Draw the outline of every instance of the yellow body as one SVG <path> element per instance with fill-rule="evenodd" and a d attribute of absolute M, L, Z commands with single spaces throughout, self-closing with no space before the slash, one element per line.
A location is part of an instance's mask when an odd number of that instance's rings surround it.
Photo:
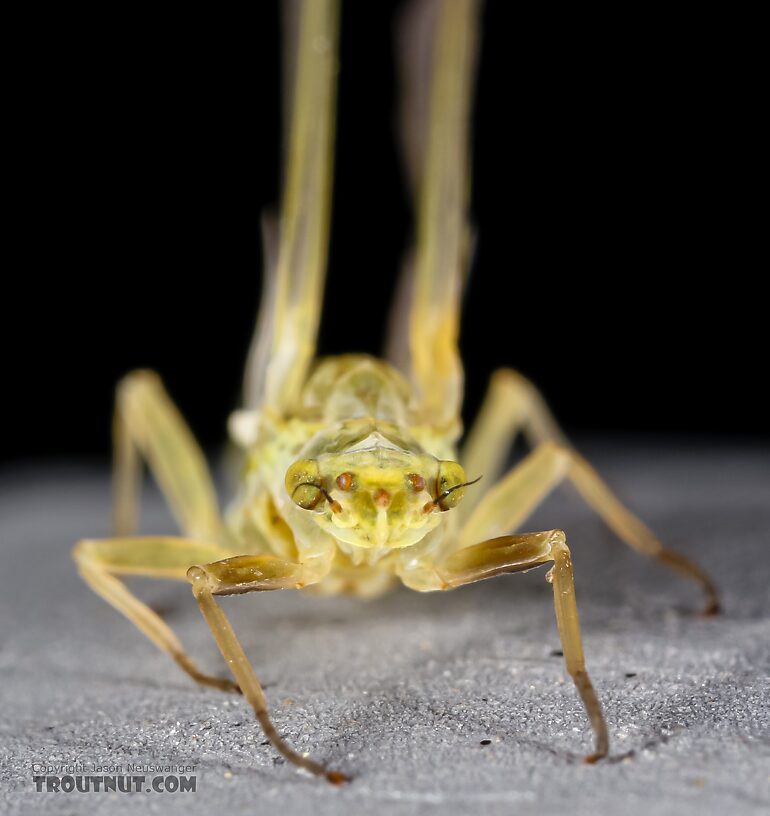
<path fill-rule="evenodd" d="M 231 421 L 231 434 L 246 453 L 242 490 L 225 517 L 229 528 L 245 552 L 268 553 L 314 565 L 312 589 L 325 594 L 343 591 L 368 596 L 384 591 L 420 557 L 434 553 L 456 534 L 456 519 L 452 512 L 425 508 L 447 488 L 465 481 L 463 471 L 456 463 L 456 432 L 444 433 L 420 422 L 410 406 L 410 388 L 402 375 L 386 362 L 359 354 L 321 360 L 303 389 L 295 411 L 287 418 L 266 411 L 238 412 Z M 287 485 L 287 475 L 295 463 L 317 462 L 313 478 L 332 500 L 321 499 L 315 508 L 307 509 L 296 504 Z M 352 474 L 352 485 L 345 491 L 337 484 L 339 474 Z M 415 489 L 413 474 L 422 478 L 422 489 Z M 332 501 L 340 508 L 333 512 Z"/>

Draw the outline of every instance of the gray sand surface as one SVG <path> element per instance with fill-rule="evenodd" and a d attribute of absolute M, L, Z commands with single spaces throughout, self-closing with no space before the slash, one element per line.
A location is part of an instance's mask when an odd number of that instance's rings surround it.
<path fill-rule="evenodd" d="M 555 650 L 560 648 L 545 569 L 502 577 L 448 593 L 421 595 L 403 590 L 374 601 L 316 598 L 293 592 L 255 594 L 222 600 L 265 686 L 277 726 L 293 745 L 355 777 L 342 789 L 304 775 L 282 761 L 266 742 L 243 699 L 197 688 L 171 662 L 81 582 L 68 553 L 77 538 L 104 536 L 109 532 L 109 490 L 107 469 L 74 467 L 12 469 L 0 473 L 2 764 L 0 771 L 1 814 L 139 813 L 252 814 L 428 813 L 699 815 L 770 814 L 770 449 L 611 445 L 606 441 L 582 446 L 610 482 L 667 543 L 701 562 L 723 590 L 725 613 L 717 619 L 698 619 L 698 589 L 627 549 L 566 489 L 543 504 L 526 529 L 564 528 L 572 548 L 588 666 L 610 723 L 612 757 L 594 767 L 580 763 L 592 740 L 582 706 Z M 32 766 L 76 763 L 196 765 L 196 793 L 59 793 L 35 791 Z M 186 584 L 133 580 L 140 595 L 159 608 L 203 667 L 222 674 L 226 670 Z M 154 489 L 146 489 L 143 531 L 171 533 L 174 528 Z"/>

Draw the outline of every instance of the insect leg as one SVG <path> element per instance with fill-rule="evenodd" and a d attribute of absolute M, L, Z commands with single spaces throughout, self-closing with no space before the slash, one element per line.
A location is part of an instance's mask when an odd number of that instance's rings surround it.
<path fill-rule="evenodd" d="M 715 614 L 719 608 L 718 594 L 715 586 L 706 573 L 696 564 L 685 557 L 664 547 L 644 523 L 622 505 L 588 462 L 572 449 L 555 442 L 546 442 L 536 448 L 525 460 L 515 467 L 484 496 L 462 526 L 458 543 L 461 547 L 483 538 L 489 538 L 514 531 L 558 484 L 566 478 L 574 484 L 585 500 L 626 544 L 639 552 L 652 557 L 699 583 L 708 598 L 704 614 Z"/>
<path fill-rule="evenodd" d="M 195 682 L 228 691 L 239 691 L 238 687 L 230 680 L 206 675 L 198 669 L 171 628 L 149 607 L 137 598 L 117 576 L 123 574 L 180 580 L 184 580 L 190 564 L 203 560 L 222 558 L 227 552 L 216 546 L 188 539 L 168 537 L 129 537 L 98 540 L 82 540 L 74 547 L 73 554 L 81 576 L 94 591 L 132 622 L 159 648 L 170 656 Z"/>
<path fill-rule="evenodd" d="M 499 537 L 458 550 L 431 567 L 434 577 L 430 582 L 424 573 L 413 588 L 423 591 L 454 588 L 501 574 L 528 570 L 551 561 L 555 564 L 545 577 L 553 584 L 555 611 L 563 649 L 566 667 L 580 695 L 592 726 L 596 741 L 594 753 L 586 757 L 586 762 L 594 762 L 606 756 L 609 748 L 609 738 L 602 709 L 586 670 L 577 610 L 571 556 L 562 530 Z M 410 576 L 406 573 L 401 576 L 405 584 L 410 585 Z"/>
<path fill-rule="evenodd" d="M 519 431 L 523 431 L 532 447 L 546 441 L 555 441 L 568 446 L 566 438 L 558 426 L 542 396 L 531 382 L 514 370 L 508 369 L 498 369 L 492 376 L 489 387 L 481 408 L 463 444 L 460 460 L 466 472 L 478 475 L 483 474 L 487 483 L 492 483 L 502 472 L 514 441 Z M 458 508 L 461 518 L 467 518 L 484 494 L 478 492 L 466 496 Z"/>
<path fill-rule="evenodd" d="M 134 371 L 122 379 L 117 388 L 114 428 L 114 491 L 113 524 L 116 535 L 127 535 L 134 531 L 136 524 L 137 489 L 140 471 L 140 455 L 146 459 L 183 533 L 188 536 L 213 541 L 221 541 L 224 535 L 215 492 L 204 457 L 188 426 L 164 389 L 159 377 L 153 371 Z"/>
<path fill-rule="evenodd" d="M 279 734 L 269 716 L 266 695 L 224 612 L 217 603 L 214 595 L 240 594 L 245 592 L 302 587 L 308 581 L 301 565 L 269 556 L 238 556 L 215 563 L 191 567 L 187 573 L 194 595 L 220 649 L 244 695 L 252 707 L 265 734 L 278 752 L 294 765 L 321 776 L 336 784 L 344 783 L 348 779 L 338 771 L 328 770 L 318 763 L 294 751 Z"/>

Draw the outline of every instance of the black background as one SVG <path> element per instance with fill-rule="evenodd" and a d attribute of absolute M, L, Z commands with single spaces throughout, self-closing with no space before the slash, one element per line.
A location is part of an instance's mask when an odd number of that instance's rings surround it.
<path fill-rule="evenodd" d="M 514 9 L 512 3 L 487 4 L 474 121 L 473 207 L 479 242 L 464 312 L 462 347 L 467 365 L 467 415 L 477 407 L 493 368 L 514 365 L 538 382 L 568 430 L 709 436 L 710 440 L 766 437 L 766 340 L 763 283 L 768 260 L 761 246 L 756 134 L 760 107 L 752 95 L 754 54 L 722 19 L 660 17 L 655 11 L 600 12 Z M 176 13 L 120 10 L 29 20 L 19 34 L 26 55 L 14 83 L 21 112 L 11 128 L 19 143 L 10 163 L 17 176 L 8 223 L 12 258 L 4 278 L 4 458 L 107 455 L 113 387 L 121 375 L 137 366 L 157 369 L 198 436 L 209 446 L 222 441 L 227 413 L 235 406 L 260 292 L 259 212 L 278 201 L 280 143 L 279 20 L 277 4 L 263 3 L 241 18 L 230 10 Z M 379 351 L 394 280 L 411 225 L 394 140 L 395 94 L 391 30 L 398 3 L 348 3 L 343 6 L 333 236 L 321 344 L 321 352 Z"/>

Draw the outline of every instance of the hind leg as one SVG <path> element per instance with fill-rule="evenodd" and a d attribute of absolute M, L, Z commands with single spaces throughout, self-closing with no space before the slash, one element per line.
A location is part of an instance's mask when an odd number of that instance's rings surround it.
<path fill-rule="evenodd" d="M 220 543 L 225 536 L 214 488 L 204 456 L 187 424 L 165 390 L 158 375 L 151 371 L 139 370 L 131 373 L 122 379 L 117 388 L 114 423 L 113 522 L 115 535 L 125 536 L 133 532 L 137 521 L 137 494 L 142 458 L 146 461 L 182 531 L 187 536 Z"/>
<path fill-rule="evenodd" d="M 664 565 L 697 582 L 706 594 L 707 604 L 703 612 L 707 615 L 717 614 L 720 607 L 716 586 L 706 573 L 694 562 L 664 546 L 645 524 L 622 504 L 592 466 L 570 446 L 551 414 L 542 396 L 528 380 L 512 370 L 500 370 L 494 375 L 488 395 L 460 458 L 468 474 L 496 474 L 502 466 L 515 436 L 521 429 L 536 449 L 529 457 L 513 469 L 486 494 L 469 494 L 458 507 L 463 525 L 461 539 L 465 543 L 515 530 L 551 490 L 566 478 L 574 485 L 586 501 L 624 542 L 639 552 L 655 558 Z"/>
<path fill-rule="evenodd" d="M 222 558 L 231 552 L 223 546 L 227 538 L 220 519 L 215 492 L 203 455 L 183 418 L 166 393 L 157 375 L 149 371 L 135 371 L 124 378 L 118 385 L 114 423 L 113 525 L 118 538 L 79 541 L 73 551 L 80 575 L 92 589 L 127 618 L 198 683 L 227 690 L 238 689 L 231 681 L 205 675 L 187 654 L 177 636 L 158 614 L 136 597 L 118 576 L 124 574 L 184 580 L 186 570 L 194 561 Z M 137 495 L 142 459 L 146 460 L 186 538 L 130 536 L 137 522 Z"/>
<path fill-rule="evenodd" d="M 526 459 L 516 466 L 484 496 L 462 526 L 459 538 L 460 547 L 475 541 L 509 533 L 519 528 L 542 500 L 566 478 L 574 484 L 585 500 L 617 535 L 629 546 L 641 553 L 652 557 L 697 582 L 706 594 L 707 602 L 704 614 L 715 614 L 719 608 L 718 592 L 711 579 L 694 563 L 683 556 L 664 547 L 651 531 L 633 514 L 622 505 L 590 465 L 573 450 L 553 442 L 547 442 L 537 447 Z"/>

